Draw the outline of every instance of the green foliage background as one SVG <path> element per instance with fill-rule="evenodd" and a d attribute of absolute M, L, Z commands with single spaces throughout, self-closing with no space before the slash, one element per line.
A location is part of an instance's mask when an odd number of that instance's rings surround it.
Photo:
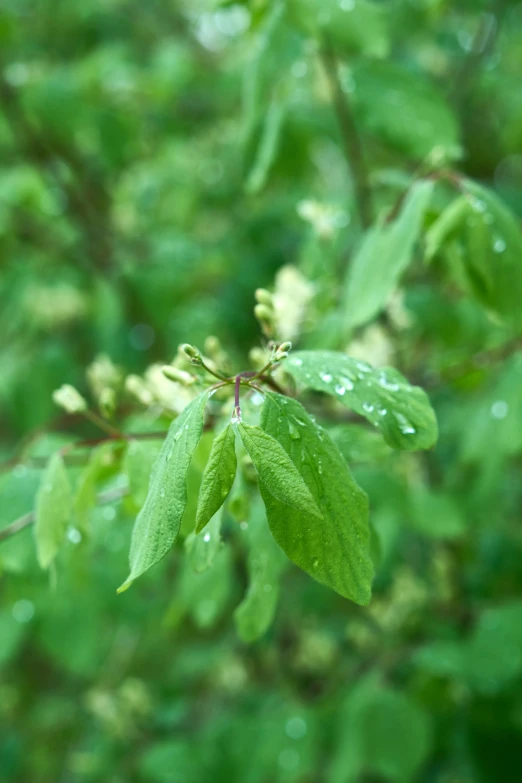
<path fill-rule="evenodd" d="M 218 336 L 236 368 L 249 368 L 248 349 L 261 343 L 253 311 L 255 288 L 276 286 L 284 313 L 281 322 L 299 348 L 344 351 L 377 366 L 390 363 L 429 393 L 439 421 L 440 441 L 429 453 L 394 452 L 342 407 L 313 394 L 310 408 L 326 422 L 369 498 L 376 577 L 370 606 L 357 607 L 280 560 L 256 523 L 263 509 L 238 492 L 228 522 L 252 542 L 250 610 L 235 611 L 248 588 L 248 556 L 240 541 L 220 550 L 210 571 L 181 545 L 122 597 L 114 592 L 126 575 L 131 526 L 146 491 L 139 469 L 158 453 L 155 441 L 128 451 L 125 471 L 133 485 L 130 497 L 89 509 L 89 493 L 120 486 L 118 448 L 94 468 L 77 519 L 51 573 L 39 569 L 31 527 L 0 543 L 0 779 L 4 783 L 200 783 L 204 781 L 280 783 L 507 783 L 520 780 L 522 713 L 522 394 L 522 241 L 519 225 L 522 208 L 522 5 L 471 0 L 307 0 L 228 2 L 209 0 L 4 0 L 0 8 L 0 416 L 0 529 L 33 509 L 45 459 L 66 443 L 97 437 L 96 427 L 78 417 L 61 415 L 51 393 L 65 382 L 92 396 L 84 371 L 101 353 L 134 375 L 172 359 L 181 341 L 203 346 L 208 335 Z M 166 428 L 125 393 L 119 401 L 119 423 L 129 431 Z M 195 498 L 211 442 L 205 434 L 189 475 L 189 516 L 195 517 Z M 269 618 L 277 603 L 275 622 L 257 642 L 252 617 Z M 296 316 L 296 291 L 309 283 L 314 297 Z M 285 289 L 279 269 L 290 267 L 291 285 Z M 69 472 L 75 482 L 84 468 L 75 463 Z"/>

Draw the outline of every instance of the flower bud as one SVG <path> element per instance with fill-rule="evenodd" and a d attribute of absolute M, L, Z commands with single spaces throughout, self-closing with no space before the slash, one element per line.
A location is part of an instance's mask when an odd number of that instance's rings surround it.
<path fill-rule="evenodd" d="M 287 353 L 292 349 L 292 344 L 290 341 L 286 341 L 281 344 L 278 348 L 278 352 L 282 352 Z"/>
<path fill-rule="evenodd" d="M 273 297 L 271 293 L 267 290 L 262 288 L 258 288 L 255 292 L 255 298 L 257 302 L 268 307 L 273 308 Z"/>
<path fill-rule="evenodd" d="M 254 309 L 254 313 L 257 319 L 261 322 L 265 322 L 271 324 L 273 320 L 273 312 L 270 308 L 263 304 L 257 304 Z"/>
<path fill-rule="evenodd" d="M 154 397 L 147 385 L 139 375 L 130 375 L 126 379 L 125 386 L 126 391 L 133 396 L 142 404 L 149 407 L 154 401 Z"/>
<path fill-rule="evenodd" d="M 87 404 L 85 400 L 77 390 L 71 385 L 65 384 L 53 392 L 52 398 L 55 404 L 64 409 L 68 413 L 73 414 L 83 412 L 87 410 Z"/>
<path fill-rule="evenodd" d="M 192 364 L 196 365 L 200 365 L 202 362 L 201 352 L 195 347 L 189 344 L 181 344 L 180 347 L 180 351 L 189 359 Z"/>
<path fill-rule="evenodd" d="M 165 376 L 170 380 L 177 382 L 185 386 L 189 386 L 193 384 L 197 380 L 196 377 L 185 371 L 177 368 L 170 365 L 162 366 L 162 371 Z"/>
<path fill-rule="evenodd" d="M 108 387 L 101 390 L 98 400 L 99 407 L 103 415 L 107 417 L 111 417 L 115 413 L 117 399 L 116 392 L 113 388 Z"/>

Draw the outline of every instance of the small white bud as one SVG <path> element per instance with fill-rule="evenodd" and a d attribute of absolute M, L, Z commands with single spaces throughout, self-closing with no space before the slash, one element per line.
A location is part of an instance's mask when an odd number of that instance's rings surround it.
<path fill-rule="evenodd" d="M 142 404 L 149 407 L 154 401 L 154 397 L 150 390 L 142 378 L 136 375 L 130 375 L 126 378 L 125 385 L 126 391 L 133 396 Z"/>
<path fill-rule="evenodd" d="M 63 409 L 68 413 L 73 414 L 83 412 L 87 410 L 87 405 L 86 401 L 82 396 L 72 385 L 65 384 L 53 392 L 52 398 L 55 404 Z"/>
<path fill-rule="evenodd" d="M 185 386 L 189 386 L 195 383 L 197 379 L 196 377 L 185 371 L 177 368 L 170 365 L 164 365 L 162 369 L 163 374 L 170 380 L 180 383 Z"/>

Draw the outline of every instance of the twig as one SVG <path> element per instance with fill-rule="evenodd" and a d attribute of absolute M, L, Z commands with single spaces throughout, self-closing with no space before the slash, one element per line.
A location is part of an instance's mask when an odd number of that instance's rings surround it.
<path fill-rule="evenodd" d="M 0 542 L 5 540 L 33 524 L 36 519 L 36 515 L 34 511 L 22 516 L 0 531 Z M 99 494 L 96 499 L 97 505 L 103 505 L 123 497 L 129 492 L 128 487 L 122 487 L 105 491 Z"/>
<path fill-rule="evenodd" d="M 360 218 L 363 228 L 367 228 L 371 225 L 373 212 L 372 205 L 372 196 L 361 141 L 351 106 L 339 80 L 338 65 L 335 53 L 329 41 L 325 37 L 321 53 L 321 59 L 330 84 L 332 95 L 333 104 L 341 131 L 344 153 L 353 177 L 356 199 Z"/>

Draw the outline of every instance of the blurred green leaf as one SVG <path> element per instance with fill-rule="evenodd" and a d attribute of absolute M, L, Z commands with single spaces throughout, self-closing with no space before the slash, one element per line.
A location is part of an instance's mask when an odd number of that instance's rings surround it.
<path fill-rule="evenodd" d="M 248 563 L 249 581 L 247 592 L 234 614 L 235 621 L 239 636 L 246 642 L 253 642 L 262 636 L 270 626 L 274 618 L 279 596 L 279 580 L 286 561 L 285 555 L 276 543 L 270 532 L 262 506 L 258 502 L 253 508 L 249 517 L 247 537 L 249 549 Z"/>
<path fill-rule="evenodd" d="M 368 59 L 357 63 L 350 75 L 353 82 L 353 97 L 356 113 L 362 128 L 381 141 L 415 159 L 426 158 L 434 149 L 439 154 L 451 158 L 459 157 L 459 130 L 457 118 L 442 94 L 425 76 L 408 69 L 397 62 L 382 62 Z"/>
<path fill-rule="evenodd" d="M 190 533 L 185 542 L 185 545 L 188 557 L 193 569 L 198 573 L 206 570 L 211 566 L 222 544 L 221 537 L 221 528 L 223 512 L 223 506 L 221 506 L 214 514 L 206 526 L 205 532 L 196 532 Z"/>
<path fill-rule="evenodd" d="M 35 535 L 38 559 L 40 566 L 45 569 L 52 563 L 65 539 L 66 528 L 71 519 L 73 507 L 73 499 L 72 490 L 67 472 L 61 454 L 56 452 L 50 459 L 42 478 L 36 501 L 36 508 Z"/>
<path fill-rule="evenodd" d="M 348 268 L 342 304 L 347 327 L 351 328 L 362 325 L 373 318 L 383 309 L 405 270 L 413 259 L 413 252 L 421 231 L 423 218 L 432 195 L 433 183 L 428 181 L 423 181 L 412 184 L 399 214 L 390 222 L 382 222 L 369 229 L 358 248 Z"/>

